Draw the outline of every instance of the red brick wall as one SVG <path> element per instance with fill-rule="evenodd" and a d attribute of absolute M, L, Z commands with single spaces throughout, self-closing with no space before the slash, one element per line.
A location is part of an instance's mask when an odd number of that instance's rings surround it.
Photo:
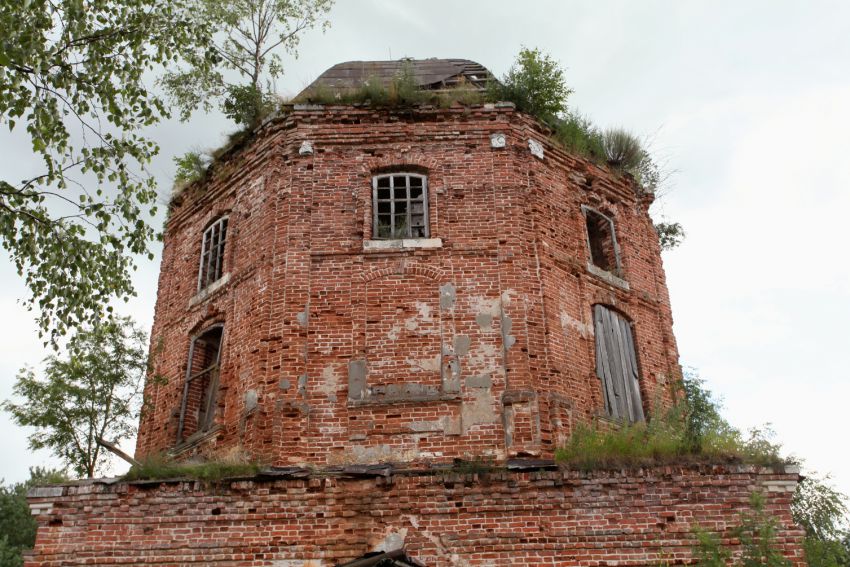
<path fill-rule="evenodd" d="M 634 323 L 645 411 L 670 397 L 670 383 L 680 378 L 671 315 L 658 243 L 647 210 L 652 198 L 637 195 L 631 182 L 553 147 L 537 122 L 507 106 L 394 111 L 347 107 L 301 107 L 263 127 L 251 141 L 219 158 L 209 179 L 185 192 L 167 224 L 152 343 L 155 374 L 166 380 L 150 381 L 145 394 L 152 407 L 141 421 L 137 450 L 139 456 L 173 447 L 190 339 L 215 323 L 224 323 L 221 377 L 215 428 L 180 453 L 226 451 L 237 447 L 270 464 L 394 461 L 441 461 L 484 454 L 497 459 L 524 454 L 547 456 L 568 436 L 575 422 L 604 414 L 602 391 L 596 372 L 591 306 L 599 302 L 615 307 Z M 377 173 L 396 170 L 427 174 L 431 240 L 417 248 L 375 248 L 372 233 L 371 178 Z M 615 220 L 625 285 L 591 270 L 582 205 L 605 211 Z M 229 215 L 225 279 L 209 293 L 195 295 L 202 230 L 223 213 Z M 508 147 L 491 148 L 490 134 L 505 133 Z M 529 138 L 544 145 L 543 159 L 531 155 Z M 303 141 L 312 142 L 313 154 L 298 153 Z"/>
<path fill-rule="evenodd" d="M 38 521 L 36 548 L 28 567 L 84 565 L 213 564 L 300 567 L 330 565 L 351 560 L 371 550 L 406 547 L 410 555 L 431 567 L 520 565 L 633 566 L 689 563 L 694 542 L 692 529 L 697 525 L 721 535 L 727 545 L 737 549 L 730 530 L 739 524 L 753 490 L 766 495 L 766 509 L 778 520 L 777 545 L 795 566 L 804 566 L 801 544 L 803 531 L 792 524 L 789 504 L 799 476 L 744 467 L 661 467 L 632 471 L 582 473 L 565 471 L 493 472 L 486 475 L 412 473 L 362 477 L 327 471 L 307 477 L 232 481 L 206 487 L 194 482 L 98 483 L 35 489 L 29 499 Z"/>

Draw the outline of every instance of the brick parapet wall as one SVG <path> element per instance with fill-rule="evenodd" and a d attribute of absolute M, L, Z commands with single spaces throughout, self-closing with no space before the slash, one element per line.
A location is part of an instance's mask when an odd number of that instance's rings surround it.
<path fill-rule="evenodd" d="M 778 522 L 776 544 L 795 566 L 805 566 L 801 545 L 803 532 L 792 523 L 789 505 L 799 476 L 792 470 L 782 472 L 739 466 L 670 466 L 635 470 L 583 472 L 555 470 L 516 472 L 503 470 L 476 474 L 412 471 L 367 477 L 335 472 L 288 472 L 289 476 L 234 480 L 209 485 L 187 481 L 94 483 L 34 489 L 29 500 L 39 524 L 35 550 L 27 567 L 80 565 L 203 564 L 292 567 L 332 565 L 353 559 L 371 550 L 406 547 L 411 556 L 431 567 L 521 565 L 635 566 L 692 563 L 693 529 L 696 525 L 720 535 L 726 545 L 736 546 L 730 530 L 739 524 L 754 490 L 765 494 L 765 508 Z"/>

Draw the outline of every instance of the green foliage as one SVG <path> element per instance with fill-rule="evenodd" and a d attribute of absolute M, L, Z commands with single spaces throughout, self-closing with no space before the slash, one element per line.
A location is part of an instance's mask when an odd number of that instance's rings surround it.
<path fill-rule="evenodd" d="M 569 113 L 564 117 L 554 123 L 554 137 L 556 141 L 572 152 L 588 157 L 595 161 L 601 160 L 605 154 L 604 142 L 602 134 L 592 123 L 589 119 L 575 113 Z"/>
<path fill-rule="evenodd" d="M 217 106 L 240 126 L 255 126 L 274 104 L 271 84 L 284 73 L 280 51 L 296 56 L 301 33 L 313 27 L 327 28 L 329 22 L 325 18 L 333 4 L 333 0 L 232 0 L 225 2 L 217 0 L 190 0 L 197 24 L 218 30 L 212 46 L 215 57 L 214 66 L 193 64 L 165 74 L 160 83 L 185 120 L 198 108 L 209 111 Z M 198 48 L 190 61 L 204 61 L 203 52 Z M 239 82 L 231 82 L 225 77 L 238 74 Z"/>
<path fill-rule="evenodd" d="M 779 551 L 776 540 L 777 523 L 774 517 L 764 509 L 764 497 L 759 493 L 752 493 L 750 500 L 750 511 L 741 514 L 741 524 L 731 530 L 731 535 L 740 541 L 741 549 L 740 556 L 734 556 L 728 548 L 724 547 L 717 536 L 700 528 L 694 530 L 698 542 L 693 552 L 697 567 L 718 567 L 732 565 L 736 567 L 790 567 L 791 562 Z"/>
<path fill-rule="evenodd" d="M 89 329 L 80 330 L 69 340 L 66 357 L 49 356 L 46 360 L 43 378 L 38 376 L 32 368 L 24 368 L 19 373 L 13 391 L 22 403 L 7 401 L 2 404 L 18 425 L 36 428 L 28 438 L 32 450 L 48 448 L 77 475 L 91 477 L 102 470 L 107 461 L 95 437 L 100 437 L 117 443 L 134 435 L 139 412 L 138 401 L 147 369 L 146 334 L 128 318 L 116 318 Z"/>
<path fill-rule="evenodd" d="M 773 515 L 765 511 L 764 504 L 764 497 L 761 493 L 753 492 L 750 499 L 751 512 L 743 514 L 741 524 L 733 533 L 740 540 L 743 550 L 740 561 L 743 567 L 790 567 L 791 563 L 778 549 L 776 543 L 777 521 Z"/>
<path fill-rule="evenodd" d="M 654 226 L 658 236 L 662 251 L 670 250 L 680 246 L 686 235 L 684 229 L 680 223 L 658 222 Z"/>
<path fill-rule="evenodd" d="M 7 485 L 0 479 L 0 566 L 23 566 L 22 551 L 33 547 L 36 534 L 36 522 L 30 511 L 26 498 L 26 494 L 29 488 L 47 483 L 62 482 L 68 480 L 63 471 L 35 467 L 30 469 L 30 479 L 26 482 Z"/>
<path fill-rule="evenodd" d="M 792 503 L 792 511 L 795 521 L 806 530 L 807 535 L 823 540 L 839 539 L 847 534 L 842 523 L 848 514 L 847 497 L 834 488 L 829 482 L 829 476 L 823 477 L 814 474 L 805 477 L 800 481 Z"/>
<path fill-rule="evenodd" d="M 274 110 L 275 98 L 271 93 L 266 93 L 252 85 L 228 85 L 222 103 L 222 112 L 238 125 L 249 126 L 255 125 L 261 118 L 266 116 Z"/>
<path fill-rule="evenodd" d="M 254 476 L 262 469 L 257 463 L 247 462 L 243 459 L 230 459 L 198 463 L 184 463 L 176 462 L 162 455 L 157 455 L 146 459 L 139 464 L 132 467 L 124 477 L 125 481 L 187 478 L 211 482 L 228 478 Z"/>
<path fill-rule="evenodd" d="M 538 49 L 530 49 L 522 47 L 514 63 L 500 83 L 494 82 L 490 84 L 490 95 L 492 99 L 512 101 L 520 111 L 526 112 L 548 122 L 565 113 L 567 109 L 566 103 L 568 95 L 573 91 L 566 86 L 563 70 L 558 63 L 549 56 Z"/>
<path fill-rule="evenodd" d="M 205 176 L 209 163 L 208 157 L 201 153 L 192 151 L 178 157 L 172 158 L 177 168 L 175 175 L 175 183 L 183 185 L 189 184 L 199 180 Z"/>
<path fill-rule="evenodd" d="M 850 567 L 850 536 L 845 537 L 843 540 L 821 540 L 815 537 L 807 536 L 804 541 L 804 550 L 807 564 L 811 567 Z"/>
<path fill-rule="evenodd" d="M 640 140 L 635 136 L 626 130 L 619 128 L 613 128 L 605 131 L 602 136 L 602 141 L 605 159 L 609 165 L 622 171 L 631 171 L 637 168 L 643 158 L 644 152 Z"/>
<path fill-rule="evenodd" d="M 630 466 L 639 466 L 679 462 L 709 462 L 728 461 L 770 466 L 786 463 L 780 454 L 780 447 L 771 441 L 770 429 L 753 429 L 747 437 L 727 423 L 719 414 L 719 405 L 705 388 L 702 380 L 693 374 L 684 378 L 680 402 L 666 411 L 657 411 L 652 419 L 646 422 L 611 424 L 606 427 L 582 424 L 578 426 L 565 446 L 556 450 L 556 460 L 578 469 L 591 469 Z"/>
<path fill-rule="evenodd" d="M 695 527 L 693 531 L 697 540 L 697 544 L 692 551 L 697 566 L 702 567 L 726 567 L 731 563 L 732 555 L 731 551 L 723 546 L 717 535 L 699 527 Z"/>
<path fill-rule="evenodd" d="M 184 1 L 124 0 L 82 3 L 77 0 L 5 2 L 0 17 L 3 39 L 0 45 L 0 119 L 11 131 L 24 129 L 34 152 L 43 162 L 43 171 L 26 180 L 0 179 L 0 239 L 30 291 L 26 306 L 39 309 L 38 321 L 42 333 L 54 340 L 70 328 L 102 319 L 111 298 L 131 296 L 132 254 L 145 254 L 155 233 L 146 220 L 147 213 L 154 213 L 155 182 L 142 170 L 159 148 L 141 132 L 168 114 L 166 103 L 148 89 L 143 76 L 161 65 L 181 60 L 188 51 L 204 54 L 208 28 L 190 20 Z M 192 64 L 204 69 L 206 59 L 202 57 Z"/>
<path fill-rule="evenodd" d="M 806 538 L 804 544 L 807 561 L 810 567 L 850 567 L 850 534 L 847 530 L 848 510 L 846 496 L 835 489 L 829 482 L 829 477 L 822 477 L 815 475 L 810 475 L 800 480 L 792 502 L 792 514 L 796 523 L 803 527 L 806 533 Z"/>

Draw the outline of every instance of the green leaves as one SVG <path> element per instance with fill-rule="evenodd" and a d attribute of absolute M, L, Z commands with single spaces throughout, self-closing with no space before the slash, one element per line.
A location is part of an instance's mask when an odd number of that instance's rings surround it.
<path fill-rule="evenodd" d="M 491 88 L 491 97 L 501 100 L 513 101 L 518 110 L 531 114 L 545 121 L 551 121 L 567 111 L 566 99 L 573 91 L 566 86 L 564 72 L 556 60 L 537 49 L 529 49 L 523 46 L 514 63 L 500 83 L 492 83 Z"/>
<path fill-rule="evenodd" d="M 34 547 L 37 524 L 30 511 L 26 496 L 27 491 L 30 487 L 57 482 L 63 482 L 68 479 L 63 472 L 39 467 L 30 468 L 30 479 L 25 482 L 6 485 L 0 479 L 0 563 L 3 567 L 22 566 L 23 562 L 22 551 Z"/>
<path fill-rule="evenodd" d="M 658 222 L 654 226 L 659 238 L 659 241 L 662 251 L 670 250 L 679 246 L 686 236 L 684 229 L 680 223 Z"/>
<path fill-rule="evenodd" d="M 219 30 L 209 51 L 197 49 L 186 57 L 188 65 L 182 69 L 169 72 L 159 81 L 176 107 L 180 108 L 182 118 L 187 119 L 197 109 L 208 111 L 217 106 L 240 126 L 255 126 L 269 110 L 273 81 L 282 75 L 283 68 L 280 51 L 296 55 L 301 32 L 314 27 L 326 28 L 329 23 L 326 16 L 333 4 L 333 0 L 232 0 L 225 2 L 214 0 L 192 0 L 192 10 L 199 25 Z M 224 78 L 235 74 L 239 76 L 239 82 L 230 82 Z"/>
<path fill-rule="evenodd" d="M 812 567 L 837 567 L 850 565 L 850 532 L 848 532 L 848 518 L 847 496 L 835 489 L 829 482 L 829 476 L 822 477 L 814 474 L 810 474 L 800 480 L 792 502 L 792 513 L 794 521 L 806 531 L 805 549 L 807 562 Z"/>
<path fill-rule="evenodd" d="M 34 152 L 44 164 L 42 173 L 28 180 L 0 180 L 0 240 L 31 290 L 26 306 L 37 311 L 41 331 L 53 341 L 72 327 L 98 321 L 107 315 L 106 305 L 112 298 L 127 297 L 133 293 L 129 275 L 134 265 L 129 255 L 146 253 L 155 231 L 143 221 L 154 208 L 155 186 L 144 168 L 159 148 L 139 131 L 169 114 L 165 102 L 148 91 L 143 79 L 144 72 L 209 47 L 210 30 L 192 19 L 188 5 L 182 0 L 161 3 L 154 0 L 118 0 L 114 2 L 34 1 L 9 3 L 0 14 L 0 26 L 4 31 L 0 52 L 0 121 L 7 121 L 9 129 L 24 126 Z"/>
<path fill-rule="evenodd" d="M 50 356 L 46 359 L 43 378 L 31 368 L 24 368 L 19 373 L 13 391 L 21 403 L 6 401 L 2 405 L 18 425 L 36 428 L 28 439 L 31 449 L 49 449 L 77 475 L 91 477 L 103 469 L 105 459 L 95 437 L 107 438 L 117 443 L 134 435 L 139 411 L 139 398 L 148 366 L 146 354 L 147 336 L 128 318 L 116 318 L 79 332 L 70 339 L 65 357 Z"/>

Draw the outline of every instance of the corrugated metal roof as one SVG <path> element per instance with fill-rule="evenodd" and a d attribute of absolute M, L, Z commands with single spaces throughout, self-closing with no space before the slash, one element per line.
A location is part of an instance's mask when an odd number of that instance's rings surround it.
<path fill-rule="evenodd" d="M 380 80 L 386 87 L 396 77 L 409 68 L 417 84 L 424 90 L 438 90 L 451 87 L 462 81 L 482 89 L 493 76 L 485 67 L 478 63 L 464 59 L 442 59 L 432 58 L 423 60 L 405 59 L 393 61 L 351 61 L 337 64 L 325 71 L 298 96 L 317 89 L 336 91 L 347 91 L 359 88 L 369 81 Z"/>

